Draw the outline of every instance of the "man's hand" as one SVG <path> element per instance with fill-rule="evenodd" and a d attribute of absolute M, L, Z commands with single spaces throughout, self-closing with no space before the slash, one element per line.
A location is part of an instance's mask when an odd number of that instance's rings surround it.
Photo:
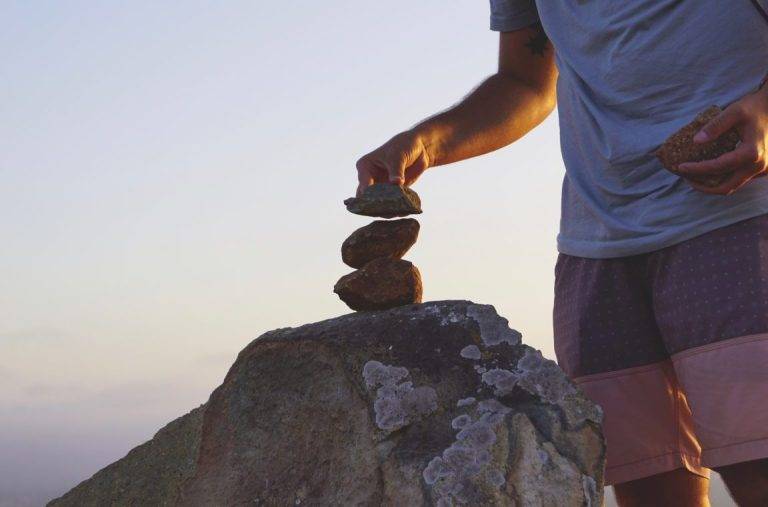
<path fill-rule="evenodd" d="M 375 150 L 365 155 L 357 161 L 358 182 L 357 195 L 359 196 L 365 188 L 375 183 L 387 182 L 393 184 L 409 186 L 415 182 L 419 177 L 430 165 L 430 157 L 421 136 L 412 131 L 407 131 L 397 135 Z"/>
<path fill-rule="evenodd" d="M 685 175 L 694 176 L 731 174 L 724 182 L 715 187 L 708 187 L 690 180 L 689 183 L 696 189 L 705 193 L 724 195 L 729 195 L 755 177 L 765 175 L 768 168 L 767 150 L 768 138 L 768 87 L 764 86 L 759 90 L 746 96 L 730 105 L 722 113 L 707 124 L 694 137 L 694 142 L 707 142 L 715 139 L 734 128 L 739 133 L 741 141 L 736 149 L 715 159 L 698 162 L 691 162 L 680 164 L 678 170 Z"/>

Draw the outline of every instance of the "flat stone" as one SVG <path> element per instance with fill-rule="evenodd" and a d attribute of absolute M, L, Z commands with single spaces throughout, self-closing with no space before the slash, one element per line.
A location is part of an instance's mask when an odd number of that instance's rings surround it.
<path fill-rule="evenodd" d="M 417 220 L 409 218 L 391 221 L 383 220 L 375 221 L 368 225 L 355 230 L 344 242 L 341 249 L 343 262 L 353 268 L 361 268 L 369 262 L 377 258 L 384 257 L 399 259 L 407 252 L 416 241 L 418 236 L 420 227 Z"/>
<path fill-rule="evenodd" d="M 361 215 L 385 218 L 401 217 L 422 213 L 420 199 L 417 193 L 409 188 L 387 183 L 379 183 L 367 187 L 361 196 L 346 199 L 344 202 L 349 212 Z"/>
<path fill-rule="evenodd" d="M 340 278 L 334 287 L 334 291 L 352 310 L 383 310 L 414 303 L 421 303 L 422 293 L 422 283 L 419 271 L 411 262 L 399 259 L 379 258 L 368 263 L 362 268 Z"/>
<path fill-rule="evenodd" d="M 686 125 L 669 137 L 656 152 L 656 155 L 667 170 L 686 178 L 709 187 L 716 187 L 725 181 L 732 173 L 717 175 L 692 177 L 678 172 L 678 165 L 685 162 L 697 162 L 716 158 L 735 149 L 740 139 L 739 134 L 734 130 L 729 131 L 713 141 L 702 143 L 693 142 L 693 137 L 711 120 L 723 111 L 717 106 L 711 106 L 695 117 L 692 122 Z"/>

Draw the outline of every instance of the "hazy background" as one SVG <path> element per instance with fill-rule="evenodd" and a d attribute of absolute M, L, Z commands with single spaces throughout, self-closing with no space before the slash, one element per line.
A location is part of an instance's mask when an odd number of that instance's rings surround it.
<path fill-rule="evenodd" d="M 201 1 L 61 2 L 0 0 L 0 235 L 4 240 L 0 253 L 0 507 L 38 505 L 63 492 L 145 440 L 167 422 L 203 402 L 222 379 L 238 351 L 265 330 L 315 321 L 348 312 L 331 291 L 336 278 L 349 271 L 340 261 L 339 243 L 367 220 L 346 213 L 341 201 L 355 189 L 354 163 L 357 157 L 424 117 L 453 103 L 495 69 L 497 35 L 488 30 L 488 2 L 466 0 L 312 1 Z M 499 153 L 429 172 L 416 186 L 424 203 L 421 239 L 408 256 L 423 272 L 426 300 L 458 298 L 493 304 L 530 343 L 552 357 L 551 312 L 561 164 L 554 116 L 525 139 Z"/>

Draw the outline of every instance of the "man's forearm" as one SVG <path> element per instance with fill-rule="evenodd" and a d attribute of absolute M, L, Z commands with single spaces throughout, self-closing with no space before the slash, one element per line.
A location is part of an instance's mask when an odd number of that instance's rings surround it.
<path fill-rule="evenodd" d="M 499 73 L 490 77 L 455 106 L 416 125 L 412 130 L 423 143 L 429 158 L 429 166 L 443 165 L 481 155 L 503 147 L 520 138 L 544 120 L 555 106 L 555 87 L 537 88 L 514 76 Z"/>
<path fill-rule="evenodd" d="M 358 195 L 374 183 L 382 182 L 411 186 L 428 168 L 454 162 L 487 153 L 507 145 L 519 138 L 539 124 L 554 109 L 557 74 L 554 51 L 550 46 L 542 26 L 537 23 L 525 28 L 501 33 L 499 37 L 499 57 L 498 72 L 487 79 L 455 106 L 399 134 L 359 159 L 356 164 L 358 176 Z"/>

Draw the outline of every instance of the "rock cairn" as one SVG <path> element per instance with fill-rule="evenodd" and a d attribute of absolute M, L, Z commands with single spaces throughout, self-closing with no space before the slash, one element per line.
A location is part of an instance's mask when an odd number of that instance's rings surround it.
<path fill-rule="evenodd" d="M 334 287 L 334 291 L 352 310 L 384 310 L 404 305 L 422 302 L 422 283 L 419 270 L 410 262 L 401 258 L 416 243 L 420 227 L 418 221 L 412 218 L 401 218 L 397 220 L 377 220 L 355 231 L 343 242 L 341 250 L 343 263 L 357 270 L 340 278 Z M 368 187 L 360 196 L 347 199 L 344 203 L 350 212 L 361 215 L 388 219 L 422 213 L 420 197 L 410 188 L 384 183 L 380 183 Z"/>

